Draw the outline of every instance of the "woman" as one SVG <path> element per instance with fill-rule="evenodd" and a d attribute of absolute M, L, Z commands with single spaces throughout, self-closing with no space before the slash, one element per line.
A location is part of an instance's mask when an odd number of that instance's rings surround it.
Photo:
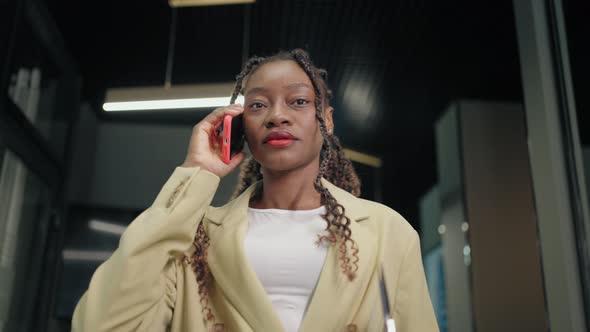
<path fill-rule="evenodd" d="M 245 96 L 244 108 L 236 104 L 216 109 L 194 127 L 184 163 L 175 170 L 151 206 L 132 222 L 121 237 L 119 248 L 95 272 L 88 290 L 79 301 L 71 323 L 75 331 L 383 331 L 384 323 L 379 279 L 382 269 L 388 288 L 387 295 L 398 331 L 427 332 L 438 330 L 426 285 L 421 260 L 418 235 L 404 218 L 386 206 L 359 198 L 360 184 L 349 160 L 344 157 L 339 141 L 333 134 L 332 108 L 329 103 L 331 93 L 326 84 L 327 73 L 313 65 L 305 51 L 297 49 L 265 58 L 255 57 L 249 60 L 237 80 L 231 104 L 241 92 Z M 215 132 L 225 114 L 243 115 L 246 141 L 253 157 L 244 164 L 235 198 L 224 206 L 217 208 L 209 206 L 221 178 L 237 167 L 246 158 L 242 151 L 227 164 L 221 161 L 219 143 Z"/>

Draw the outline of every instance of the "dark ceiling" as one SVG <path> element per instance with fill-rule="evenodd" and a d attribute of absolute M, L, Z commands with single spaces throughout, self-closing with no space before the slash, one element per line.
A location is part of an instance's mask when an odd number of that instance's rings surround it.
<path fill-rule="evenodd" d="M 280 49 L 307 48 L 315 63 L 329 71 L 329 83 L 334 93 L 336 133 L 346 147 L 381 157 L 385 162 L 383 199 L 385 203 L 398 210 L 410 220 L 417 221 L 417 199 L 436 182 L 436 173 L 433 124 L 451 100 L 458 98 L 472 98 L 492 100 L 521 100 L 520 73 L 511 1 L 437 1 L 415 0 L 374 1 L 296 0 L 283 1 L 259 0 L 247 10 L 244 5 L 179 8 L 172 84 L 229 81 L 240 71 L 244 49 L 250 55 L 267 55 Z M 118 114 L 119 118 L 105 115 L 101 108 L 106 88 L 164 84 L 171 14 L 166 1 L 127 0 L 79 1 L 47 0 L 48 6 L 64 37 L 68 48 L 78 63 L 84 81 L 84 97 L 106 121 L 145 121 L 197 123 L 203 112 L 169 112 L 135 118 Z"/>

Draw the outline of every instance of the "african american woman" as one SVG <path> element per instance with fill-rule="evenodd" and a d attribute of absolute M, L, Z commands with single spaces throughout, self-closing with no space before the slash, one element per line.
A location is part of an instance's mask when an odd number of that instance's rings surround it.
<path fill-rule="evenodd" d="M 129 225 L 121 237 L 118 249 L 94 273 L 88 289 L 77 304 L 72 321 L 72 331 L 171 331 L 175 332 L 232 331 L 276 332 L 283 331 L 385 331 L 384 300 L 388 302 L 398 332 L 432 332 L 438 330 L 423 271 L 418 234 L 400 214 L 381 204 L 360 198 L 360 181 L 334 133 L 333 108 L 330 104 L 331 92 L 327 85 L 327 72 L 314 66 L 307 52 L 296 49 L 266 57 L 251 57 L 237 78 L 230 106 L 215 109 L 193 128 L 185 162 L 176 168 L 152 204 Z M 223 162 L 215 133 L 225 114 L 242 115 L 246 141 L 252 156 L 247 158 L 244 152 L 235 155 L 229 164 Z M 241 164 L 240 179 L 232 200 L 220 207 L 210 206 L 220 180 Z M 234 103 L 239 94 L 244 95 L 244 106 Z M 380 280 L 387 286 L 383 293 Z"/>

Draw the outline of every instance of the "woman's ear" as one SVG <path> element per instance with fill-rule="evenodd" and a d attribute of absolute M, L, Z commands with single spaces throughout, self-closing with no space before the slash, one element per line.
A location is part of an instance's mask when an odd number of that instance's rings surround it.
<path fill-rule="evenodd" d="M 328 133 L 331 135 L 333 134 L 334 127 L 333 120 L 333 116 L 332 118 L 333 112 L 334 110 L 332 106 L 328 106 L 330 107 L 326 108 L 325 115 L 325 122 Z"/>

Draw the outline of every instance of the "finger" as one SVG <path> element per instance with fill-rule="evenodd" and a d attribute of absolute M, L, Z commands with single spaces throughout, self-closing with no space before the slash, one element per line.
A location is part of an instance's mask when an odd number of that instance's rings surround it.
<path fill-rule="evenodd" d="M 230 159 L 230 164 L 229 162 L 228 166 L 230 169 L 234 169 L 236 167 L 244 160 L 246 156 L 245 152 L 239 152 Z"/>
<path fill-rule="evenodd" d="M 223 110 L 223 113 L 218 117 L 211 123 L 213 128 L 212 131 L 213 132 L 217 133 L 219 127 L 223 125 L 223 120 L 225 116 L 225 115 L 229 114 L 233 116 L 237 116 L 243 112 L 243 108 L 239 107 L 241 106 L 235 106 L 240 104 L 233 104 L 226 107 L 221 108 L 220 111 Z M 236 115 L 235 111 L 239 112 Z"/>
<path fill-rule="evenodd" d="M 212 129 L 209 135 L 209 141 L 211 148 L 215 151 L 220 148 L 222 141 L 222 137 L 217 135 L 217 134 L 214 129 Z"/>
<path fill-rule="evenodd" d="M 230 109 L 225 108 L 222 112 L 219 112 L 215 114 L 210 114 L 208 117 L 210 118 L 205 118 L 203 122 L 204 126 L 209 127 L 208 131 L 212 134 L 218 134 L 217 132 L 220 126 L 222 126 L 224 117 L 228 114 L 234 116 L 236 116 L 242 113 L 242 110 Z"/>
<path fill-rule="evenodd" d="M 243 108 L 233 107 L 232 107 L 226 106 L 228 107 L 223 107 L 216 109 L 208 115 L 206 116 L 204 120 L 215 126 L 216 125 L 221 122 L 222 122 L 224 115 L 229 114 L 233 116 L 237 116 L 243 112 Z"/>

